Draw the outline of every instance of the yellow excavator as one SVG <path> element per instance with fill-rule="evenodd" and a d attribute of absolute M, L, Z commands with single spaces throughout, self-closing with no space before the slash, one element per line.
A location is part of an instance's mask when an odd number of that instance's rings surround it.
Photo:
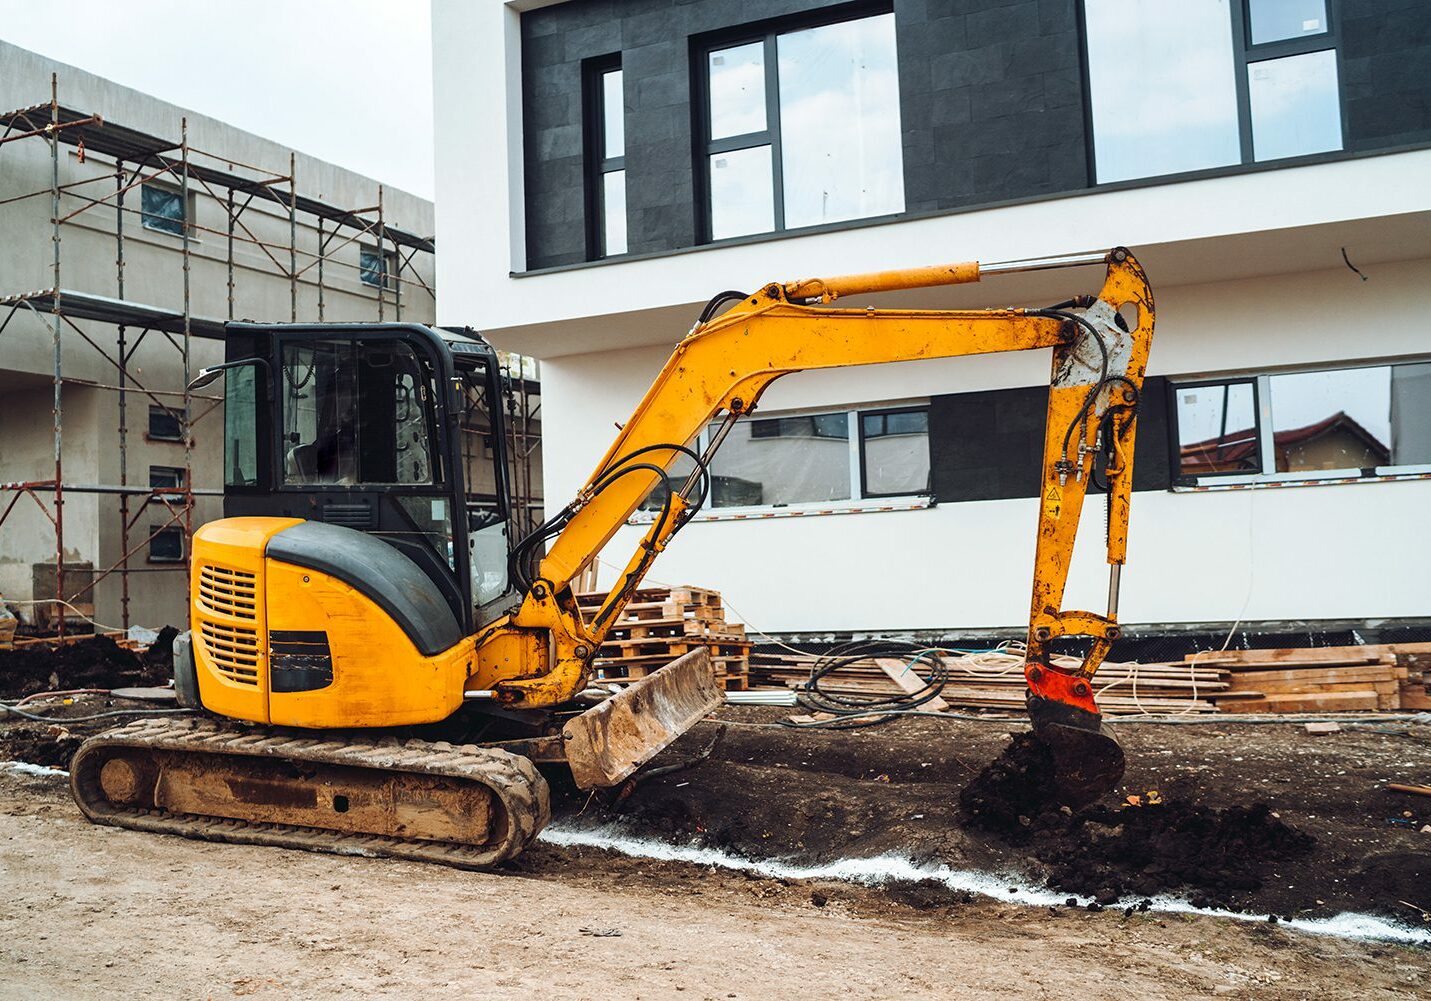
<path fill-rule="evenodd" d="M 1050 349 L 1052 360 L 1025 671 L 1030 720 L 1052 750 L 1057 783 L 1068 803 L 1090 803 L 1122 778 L 1123 752 L 1102 729 L 1091 680 L 1116 637 L 1119 575 L 1126 553 L 1136 417 L 1154 324 L 1154 298 L 1142 269 L 1128 250 L 987 266 L 971 263 L 780 283 L 714 297 L 682 341 L 575 499 L 529 533 L 514 539 L 498 355 L 475 333 L 407 324 L 229 324 L 225 362 L 199 374 L 196 387 L 224 379 L 224 517 L 200 527 L 192 542 L 189 633 L 174 654 L 176 697 L 196 714 L 139 721 L 86 740 L 71 763 L 72 794 L 92 822 L 215 840 L 403 857 L 480 868 L 514 857 L 549 821 L 548 785 L 536 765 L 565 766 L 581 789 L 616 786 L 723 701 L 706 652 L 689 653 L 616 693 L 591 687 L 593 658 L 649 567 L 710 494 L 712 458 L 736 421 L 751 414 L 772 381 L 797 371 L 1012 351 Z M 1045 308 L 958 310 L 844 308 L 847 297 L 972 282 L 994 274 L 1093 265 L 1107 269 L 1101 290 Z M 1085 492 L 1094 474 L 1107 479 L 1107 614 L 1061 609 Z M 572 584 L 642 505 L 655 513 L 602 607 L 584 616 Z M 1084 651 L 1076 671 L 1054 665 L 1054 645 Z M 703 452 L 688 446 L 711 427 Z"/>

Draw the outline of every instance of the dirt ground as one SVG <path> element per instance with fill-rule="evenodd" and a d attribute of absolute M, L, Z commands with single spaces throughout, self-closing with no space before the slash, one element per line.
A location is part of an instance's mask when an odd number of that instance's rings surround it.
<path fill-rule="evenodd" d="M 429 865 L 203 843 L 87 825 L 72 804 L 62 778 L 0 771 L 0 998 L 454 997 L 643 998 L 983 997 L 1074 998 L 1109 996 L 1274 998 L 1425 997 L 1431 949 L 1312 936 L 1274 923 L 1124 910 L 1140 898 L 1123 885 L 1119 903 L 1102 910 L 1016 906 L 921 883 L 878 887 L 762 878 L 705 866 L 634 859 L 603 850 L 539 845 L 497 874 L 468 873 Z M 1033 886 L 1058 877 L 1060 859 L 1096 869 L 1097 850 L 1124 851 L 1119 832 L 1138 824 L 1115 812 L 1012 839 L 965 826 L 959 790 L 1008 743 L 1018 724 L 905 720 L 887 727 L 841 734 L 770 727 L 781 710 L 727 708 L 679 742 L 657 764 L 710 755 L 692 766 L 643 780 L 611 802 L 554 788 L 560 822 L 568 828 L 615 823 L 635 834 L 720 847 L 747 856 L 817 862 L 889 852 L 986 872 L 1019 873 Z M 1299 726 L 1218 724 L 1193 726 L 1116 724 L 1131 764 L 1121 795 L 1150 793 L 1216 812 L 1264 803 L 1278 821 L 1313 840 L 1304 851 L 1264 860 L 1257 888 L 1219 889 L 1205 902 L 1302 917 L 1365 910 L 1417 925 L 1430 905 L 1431 803 L 1385 792 L 1386 781 L 1423 782 L 1431 771 L 1431 728 L 1398 725 L 1313 738 Z M 0 758 L 42 757 L 72 734 L 0 723 Z M 1198 876 L 1185 868 L 1157 878 L 1175 883 Z"/>
<path fill-rule="evenodd" d="M 842 884 L 781 882 L 685 865 L 643 862 L 602 852 L 540 848 L 526 871 L 484 874 L 419 864 L 196 842 L 88 825 L 71 805 L 62 779 L 0 773 L 0 997 L 20 999 L 161 998 L 371 998 L 730 999 L 859 997 L 956 998 L 1220 997 L 1269 999 L 1422 997 L 1431 959 L 1424 950 L 1303 935 L 1264 923 L 1239 923 L 1206 917 L 1019 907 L 984 901 L 922 910 L 876 890 Z"/>

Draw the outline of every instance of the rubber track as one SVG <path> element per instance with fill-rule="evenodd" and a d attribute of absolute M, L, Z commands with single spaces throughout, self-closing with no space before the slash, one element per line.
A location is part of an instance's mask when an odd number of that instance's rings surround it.
<path fill-rule="evenodd" d="M 431 862 L 469 869 L 487 868 L 518 855 L 550 821 L 548 786 L 529 759 L 496 749 L 436 742 L 357 739 L 332 740 L 258 727 L 232 727 L 207 721 L 146 719 L 88 738 L 77 751 L 70 766 L 72 794 L 83 813 L 94 823 L 213 841 L 273 846 L 351 855 L 388 857 Z M 112 746 L 260 757 L 456 778 L 477 783 L 491 790 L 506 817 L 505 832 L 498 843 L 482 846 L 409 840 L 399 837 L 359 834 L 301 826 L 213 818 L 154 809 L 130 808 L 108 802 L 98 781 L 100 752 Z"/>

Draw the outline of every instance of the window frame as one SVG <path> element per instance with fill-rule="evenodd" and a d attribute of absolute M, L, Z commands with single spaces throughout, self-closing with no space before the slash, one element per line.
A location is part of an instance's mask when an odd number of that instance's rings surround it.
<path fill-rule="evenodd" d="M 170 408 L 155 404 L 151 404 L 149 408 L 148 421 L 146 425 L 145 437 L 148 442 L 183 443 L 185 439 L 182 414 Z M 161 415 L 164 420 L 173 420 L 177 430 L 174 435 L 156 434 L 154 430 L 154 418 Z"/>
<path fill-rule="evenodd" d="M 183 528 L 178 525 L 150 525 L 150 536 L 146 545 L 146 562 L 160 564 L 181 564 L 186 562 L 188 558 L 188 549 Z M 179 552 L 177 556 L 157 556 L 154 552 L 154 544 L 162 537 L 177 536 L 179 540 Z"/>
<path fill-rule="evenodd" d="M 1198 379 L 1177 382 L 1170 380 L 1168 384 L 1169 402 L 1170 462 L 1174 483 L 1189 485 L 1200 480 L 1223 480 L 1230 477 L 1261 477 L 1266 469 L 1266 457 L 1263 445 L 1263 429 L 1270 417 L 1263 409 L 1264 387 L 1258 375 L 1235 375 L 1226 377 Z M 1177 397 L 1181 391 L 1212 387 L 1230 387 L 1236 385 L 1251 385 L 1253 393 L 1253 423 L 1252 432 L 1257 443 L 1256 456 L 1258 467 L 1255 471 L 1233 470 L 1186 475 L 1182 472 L 1180 412 Z"/>
<path fill-rule="evenodd" d="M 400 291 L 400 283 L 396 272 L 402 266 L 397 250 L 384 248 L 380 250 L 378 246 L 370 244 L 359 244 L 359 253 L 358 277 L 361 285 L 395 294 Z M 371 270 L 364 267 L 362 261 L 365 254 L 379 257 L 382 265 L 381 281 L 370 281 L 366 276 Z"/>
<path fill-rule="evenodd" d="M 873 498 L 923 496 L 932 495 L 932 455 L 923 490 L 914 492 L 900 491 L 887 493 L 875 492 L 868 489 L 868 472 L 867 463 L 865 421 L 867 417 L 879 416 L 886 417 L 893 415 L 907 413 L 921 413 L 925 415 L 925 428 L 924 435 L 928 446 L 930 436 L 929 425 L 929 405 L 927 404 L 855 411 L 858 436 L 857 460 L 859 472 L 859 495 L 860 499 Z"/>
<path fill-rule="evenodd" d="M 182 491 L 186 489 L 187 483 L 187 472 L 184 467 L 151 464 L 148 468 L 150 489 L 157 491 Z M 172 474 L 173 483 L 155 483 L 156 473 L 167 474 Z"/>
<path fill-rule="evenodd" d="M 1077 22 L 1081 51 L 1081 82 L 1084 99 L 1084 120 L 1087 143 L 1089 176 L 1093 187 L 1146 183 L 1158 179 L 1240 169 L 1262 164 L 1293 164 L 1348 152 L 1346 127 L 1348 98 L 1340 32 L 1340 13 L 1338 0 L 1326 0 L 1326 30 L 1315 34 L 1255 44 L 1251 40 L 1251 0 L 1228 0 L 1234 80 L 1237 109 L 1240 159 L 1237 163 L 1198 168 L 1169 174 L 1149 174 L 1112 181 L 1100 181 L 1097 158 L 1097 140 L 1091 89 L 1086 0 L 1078 0 Z M 1251 102 L 1248 75 L 1250 66 L 1256 63 L 1331 49 L 1335 53 L 1341 142 L 1338 149 L 1257 160 L 1254 153 Z"/>
<path fill-rule="evenodd" d="M 743 417 L 751 421 L 841 415 L 846 418 L 848 433 L 846 439 L 826 436 L 823 440 L 845 440 L 848 447 L 849 498 L 820 501 L 804 501 L 778 505 L 769 504 L 732 506 L 717 508 L 709 504 L 695 516 L 694 521 L 734 521 L 797 515 L 858 513 L 869 511 L 905 510 L 920 509 L 934 506 L 932 483 L 928 481 L 924 490 L 912 493 L 864 494 L 865 471 L 862 455 L 862 420 L 865 415 L 910 412 L 929 412 L 930 404 L 925 400 L 865 407 L 855 406 L 837 409 L 809 408 Z M 712 424 L 720 424 L 719 418 L 714 418 L 704 425 L 689 447 L 702 455 L 710 442 Z M 637 510 L 628 521 L 634 524 L 648 523 L 654 519 L 654 512 Z"/>
<path fill-rule="evenodd" d="M 186 198 L 182 187 L 163 183 L 158 181 L 148 180 L 140 184 L 140 226 L 144 231 L 181 239 L 187 236 L 192 243 L 195 239 L 195 223 L 194 216 L 197 204 L 197 192 L 189 191 Z M 145 210 L 143 206 L 144 189 L 152 189 L 172 195 L 180 203 L 183 213 L 177 230 L 170 229 L 165 226 L 152 224 L 150 220 L 160 220 L 166 223 L 175 222 L 166 216 L 161 216 Z"/>
<path fill-rule="evenodd" d="M 624 74 L 621 52 L 587 59 L 583 65 L 583 104 L 586 175 L 585 179 L 586 227 L 586 253 L 588 262 L 627 256 L 630 252 L 629 211 L 627 215 L 627 250 L 612 255 L 606 251 L 606 214 L 604 196 L 604 182 L 607 174 L 626 170 L 624 128 L 622 157 L 605 157 L 605 113 L 604 76 L 612 72 L 621 71 L 624 93 Z"/>
<path fill-rule="evenodd" d="M 1351 468 L 1278 472 L 1276 468 L 1276 448 L 1270 387 L 1272 378 L 1290 375 L 1343 372 L 1406 365 L 1431 364 L 1431 355 L 1291 367 L 1213 377 L 1167 380 L 1170 397 L 1168 421 L 1172 491 L 1267 487 L 1310 486 L 1344 483 L 1361 483 L 1411 479 L 1431 479 L 1431 463 L 1377 466 L 1366 469 Z M 1181 469 L 1176 394 L 1183 389 L 1248 382 L 1254 383 L 1256 424 L 1260 473 L 1230 472 L 1183 475 Z"/>
<path fill-rule="evenodd" d="M 904 211 L 789 229 L 785 225 L 782 143 L 779 108 L 780 97 L 777 40 L 780 35 L 894 13 L 893 0 L 860 0 L 856 2 L 770 19 L 693 37 L 691 41 L 691 107 L 693 118 L 694 185 L 698 244 L 707 245 L 821 228 L 828 225 L 847 226 L 904 215 Z M 773 227 L 768 231 L 718 238 L 713 237 L 713 212 L 709 162 L 711 156 L 767 146 L 771 149 Z M 766 129 L 715 140 L 711 139 L 711 115 L 708 59 L 713 52 L 758 42 L 763 43 Z"/>

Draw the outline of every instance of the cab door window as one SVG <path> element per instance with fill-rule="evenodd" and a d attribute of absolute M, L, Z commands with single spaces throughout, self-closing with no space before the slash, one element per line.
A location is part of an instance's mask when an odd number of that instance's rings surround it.
<path fill-rule="evenodd" d="M 434 485 L 441 482 L 440 453 L 436 447 L 435 380 L 432 372 L 411 346 L 400 340 L 308 341 L 286 344 L 282 353 L 282 420 L 281 459 L 283 482 L 290 485 Z"/>

